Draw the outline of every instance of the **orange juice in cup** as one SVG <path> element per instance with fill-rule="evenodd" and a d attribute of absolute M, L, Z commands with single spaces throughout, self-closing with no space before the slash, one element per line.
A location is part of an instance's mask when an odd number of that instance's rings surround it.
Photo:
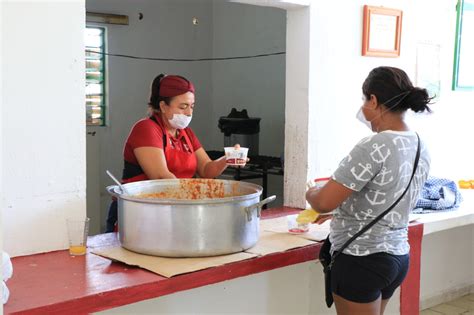
<path fill-rule="evenodd" d="M 84 219 L 67 219 L 67 227 L 69 243 L 69 253 L 71 256 L 86 255 L 87 240 L 89 228 L 89 224 L 90 218 L 86 218 Z"/>

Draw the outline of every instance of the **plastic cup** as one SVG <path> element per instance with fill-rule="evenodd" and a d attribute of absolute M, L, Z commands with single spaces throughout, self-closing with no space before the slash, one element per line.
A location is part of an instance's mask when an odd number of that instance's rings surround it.
<path fill-rule="evenodd" d="M 309 223 L 298 223 L 296 220 L 298 214 L 293 214 L 295 215 L 290 215 L 286 216 L 287 220 L 288 228 L 288 232 L 291 234 L 301 234 L 305 233 L 309 231 Z"/>
<path fill-rule="evenodd" d="M 327 178 L 316 178 L 314 181 L 314 187 L 321 188 L 332 178 L 328 177 L 325 177 Z"/>
<path fill-rule="evenodd" d="M 228 165 L 241 166 L 245 165 L 247 161 L 248 148 L 244 147 L 225 147 L 224 150 L 225 152 L 226 162 Z"/>
<path fill-rule="evenodd" d="M 69 251 L 70 255 L 75 256 L 82 255 L 86 254 L 87 242 L 88 233 L 89 229 L 89 224 L 90 218 L 86 218 L 84 219 L 67 219 L 67 224 L 69 244 Z"/>

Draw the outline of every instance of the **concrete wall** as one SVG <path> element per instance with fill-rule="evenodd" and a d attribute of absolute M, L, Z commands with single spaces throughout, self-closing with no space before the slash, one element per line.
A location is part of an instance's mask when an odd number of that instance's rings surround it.
<path fill-rule="evenodd" d="M 420 292 L 421 308 L 424 309 L 453 300 L 464 295 L 474 292 L 474 249 L 473 245 L 474 235 L 474 225 L 471 224 L 460 228 L 447 230 L 427 235 L 424 236 L 422 246 L 421 273 L 421 281 Z"/>
<path fill-rule="evenodd" d="M 103 230 L 110 197 L 104 188 L 113 183 L 105 173 L 106 168 L 111 170 L 117 177 L 121 176 L 123 165 L 123 146 L 133 124 L 141 118 L 145 117 L 150 93 L 149 88 L 154 77 L 160 73 L 179 74 L 191 79 L 196 87 L 196 109 L 191 126 L 200 137 L 204 145 L 210 143 L 204 135 L 209 134 L 212 127 L 206 119 L 210 110 L 212 86 L 211 81 L 211 70 L 208 62 L 170 62 L 138 60 L 115 57 L 108 57 L 108 122 L 106 127 L 89 127 L 87 131 L 96 131 L 96 136 L 88 135 L 88 168 L 88 211 L 90 216 L 94 218 L 92 233 L 98 233 L 101 226 Z M 106 0 L 96 1 L 91 0 L 86 2 L 88 11 L 129 15 L 129 26 L 107 25 L 107 52 L 149 57 L 188 58 L 200 58 L 209 57 L 212 53 L 212 11 L 210 1 L 205 0 L 193 1 L 188 0 L 170 1 L 148 1 Z M 194 16 L 199 17 L 199 23 L 196 27 L 191 21 Z M 143 12 L 144 18 L 139 21 L 138 14 Z M 98 211 L 101 216 L 99 220 Z"/>
<path fill-rule="evenodd" d="M 239 109 L 247 109 L 251 117 L 260 117 L 260 154 L 280 157 L 284 151 L 284 132 L 285 84 L 285 54 L 266 57 L 212 62 L 212 109 L 210 119 L 212 127 L 212 148 L 221 149 L 223 145 L 223 134 L 217 129 L 217 123 L 220 117 L 229 114 L 232 107 Z M 232 56 L 242 56 L 285 51 L 286 43 L 286 11 L 280 9 L 259 7 L 248 5 L 213 1 L 213 57 Z"/>
<path fill-rule="evenodd" d="M 142 61 L 109 56 L 108 61 L 108 123 L 106 127 L 88 127 L 89 132 L 96 132 L 95 136 L 89 134 L 87 140 L 87 158 L 88 176 L 87 180 L 88 214 L 92 219 L 90 231 L 94 234 L 104 229 L 105 219 L 110 198 L 104 188 L 113 182 L 104 174 L 107 168 L 120 177 L 123 165 L 123 145 L 133 123 L 145 115 L 151 79 L 161 72 L 182 74 L 196 84 L 196 108 L 191 126 L 197 134 L 205 149 L 223 150 L 223 135 L 217 127 L 219 117 L 227 115 L 232 107 L 247 108 L 252 116 L 261 117 L 260 153 L 279 157 L 284 152 L 284 104 L 285 56 L 281 56 L 239 60 L 191 62 Z M 285 34 L 286 22 L 284 9 L 263 8 L 220 1 L 202 0 L 157 1 L 145 0 L 137 1 L 87 0 L 87 11 L 129 15 L 129 26 L 107 25 L 107 52 L 139 56 L 181 58 L 195 58 L 237 56 L 265 53 L 285 50 Z M 273 205 L 282 203 L 282 176 L 269 176 L 269 192 L 278 195 L 280 199 Z M 199 19 L 199 25 L 192 25 L 193 16 Z M 137 19 L 140 12 L 144 14 L 143 20 Z M 261 184 L 261 180 L 254 180 L 255 183 Z"/>
<path fill-rule="evenodd" d="M 307 262 L 266 272 L 235 279 L 199 288 L 181 292 L 120 307 L 97 313 L 101 314 L 148 314 L 152 313 L 157 314 L 293 314 L 316 314 L 323 315 L 336 314 L 334 305 L 330 310 L 326 306 L 324 300 L 324 282 L 321 264 L 313 262 Z M 397 290 L 387 306 L 385 314 L 390 315 L 399 314 L 399 290 Z"/>
<path fill-rule="evenodd" d="M 67 248 L 66 218 L 86 216 L 86 184 L 84 106 L 84 50 L 82 41 L 85 16 L 85 5 L 83 0 L 72 0 L 67 2 L 41 2 L 7 1 L 2 4 L 2 82 L 2 179 L 3 193 L 1 197 L 3 224 L 4 250 L 13 256 L 35 253 Z"/>

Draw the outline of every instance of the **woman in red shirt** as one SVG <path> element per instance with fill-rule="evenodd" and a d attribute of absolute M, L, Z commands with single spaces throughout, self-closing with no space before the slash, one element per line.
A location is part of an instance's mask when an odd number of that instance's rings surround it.
<path fill-rule="evenodd" d="M 196 173 L 202 178 L 213 178 L 220 175 L 227 167 L 225 157 L 212 161 L 202 147 L 194 132 L 188 126 L 192 118 L 194 108 L 195 92 L 193 84 L 183 77 L 175 75 L 165 75 L 161 74 L 152 81 L 151 94 L 149 103 L 150 111 L 150 117 L 139 121 L 134 125 L 126 141 L 124 151 L 124 167 L 122 179 L 124 183 L 153 179 L 192 178 Z M 112 232 L 117 219 L 117 202 L 113 201 L 110 206 L 107 221 L 107 232 Z"/>

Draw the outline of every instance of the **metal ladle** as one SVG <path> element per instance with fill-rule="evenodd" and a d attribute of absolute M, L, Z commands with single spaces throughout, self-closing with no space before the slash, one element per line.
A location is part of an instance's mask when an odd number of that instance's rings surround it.
<path fill-rule="evenodd" d="M 119 186 L 122 194 L 124 194 L 128 195 L 128 193 L 126 189 L 125 188 L 109 170 L 106 170 L 107 175 Z"/>

